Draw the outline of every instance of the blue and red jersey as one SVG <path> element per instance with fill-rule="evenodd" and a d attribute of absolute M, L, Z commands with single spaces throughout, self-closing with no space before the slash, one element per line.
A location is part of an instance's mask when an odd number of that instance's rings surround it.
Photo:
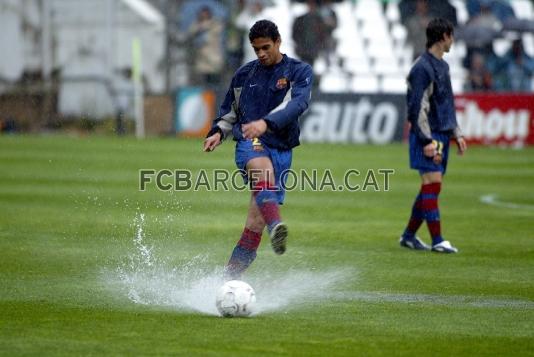
<path fill-rule="evenodd" d="M 455 110 L 454 99 L 448 65 L 443 59 L 439 59 L 427 51 L 416 60 L 408 76 L 407 109 L 408 120 L 411 124 L 411 129 L 417 136 L 422 144 L 426 145 L 432 141 L 432 133 L 448 133 L 453 137 L 460 137 L 461 133 L 457 123 Z"/>
<path fill-rule="evenodd" d="M 232 132 L 234 140 L 243 140 L 241 125 L 264 118 L 269 129 L 258 139 L 267 146 L 283 150 L 288 150 L 299 145 L 299 138 L 300 132 L 298 119 L 308 107 L 311 94 L 313 75 L 312 66 L 284 55 L 282 61 L 272 66 L 262 66 L 258 60 L 249 62 L 236 71 L 224 100 L 220 108 L 219 115 L 215 120 L 209 136 L 218 130 L 225 139 Z"/>

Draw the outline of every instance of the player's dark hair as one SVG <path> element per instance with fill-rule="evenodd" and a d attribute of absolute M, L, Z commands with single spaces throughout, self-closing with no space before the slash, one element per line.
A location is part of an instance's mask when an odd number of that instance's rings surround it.
<path fill-rule="evenodd" d="M 280 34 L 276 25 L 276 24 L 268 20 L 260 20 L 255 23 L 250 29 L 249 33 L 249 37 L 250 43 L 257 38 L 270 38 L 275 42 L 280 38 Z"/>
<path fill-rule="evenodd" d="M 449 36 L 454 33 L 454 29 L 452 23 L 446 19 L 440 18 L 435 18 L 430 21 L 426 29 L 426 37 L 427 39 L 426 48 L 429 48 L 436 43 L 444 39 L 444 35 L 446 34 Z"/>

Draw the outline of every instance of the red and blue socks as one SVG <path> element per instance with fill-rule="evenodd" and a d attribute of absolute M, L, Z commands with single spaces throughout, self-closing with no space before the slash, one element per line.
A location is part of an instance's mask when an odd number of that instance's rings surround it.
<path fill-rule="evenodd" d="M 432 238 L 432 245 L 435 245 L 443 241 L 441 234 L 440 213 L 438 205 L 438 197 L 441 190 L 441 183 L 430 183 L 432 184 L 423 185 L 422 190 L 422 207 L 430 234 Z"/>
<path fill-rule="evenodd" d="M 233 251 L 230 259 L 225 269 L 225 277 L 229 279 L 238 279 L 241 275 L 250 265 L 256 259 L 256 252 L 261 240 L 261 236 L 262 232 L 255 232 L 247 228 L 245 228 L 238 242 Z M 265 181 L 260 181 L 253 186 L 253 196 L 260 212 L 265 222 L 269 232 L 281 221 L 278 201 L 276 193 L 276 187 L 270 185 Z"/>
<path fill-rule="evenodd" d="M 429 231 L 432 238 L 432 246 L 443 241 L 441 234 L 440 215 L 438 204 L 438 199 L 441 188 L 441 183 L 431 183 L 429 184 L 423 184 L 419 193 L 412 207 L 412 213 L 408 225 L 403 234 L 404 239 L 412 239 L 424 220 L 426 220 Z"/>
<path fill-rule="evenodd" d="M 279 209 L 278 199 L 276 193 L 276 187 L 269 185 L 269 183 L 265 181 L 260 181 L 253 186 L 253 195 L 260 212 L 266 224 L 268 230 L 270 233 L 273 227 L 281 221 Z"/>
<path fill-rule="evenodd" d="M 417 231 L 421 225 L 424 219 L 424 213 L 422 210 L 421 203 L 422 199 L 421 198 L 423 194 L 419 193 L 415 200 L 415 201 L 412 207 L 412 212 L 407 226 L 402 236 L 407 239 L 413 239 Z"/>
<path fill-rule="evenodd" d="M 241 275 L 250 265 L 256 259 L 256 252 L 261 240 L 261 232 L 254 232 L 245 227 L 240 239 L 234 249 L 228 263 L 225 268 L 225 276 L 230 279 L 238 279 Z"/>

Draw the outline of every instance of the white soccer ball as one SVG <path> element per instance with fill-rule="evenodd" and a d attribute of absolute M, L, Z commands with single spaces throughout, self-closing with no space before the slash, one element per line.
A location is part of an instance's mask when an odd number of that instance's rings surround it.
<path fill-rule="evenodd" d="M 253 311 L 256 300 L 255 292 L 251 286 L 243 281 L 236 280 L 227 281 L 217 292 L 216 301 L 216 306 L 220 314 L 225 317 L 245 317 L 250 315 Z"/>

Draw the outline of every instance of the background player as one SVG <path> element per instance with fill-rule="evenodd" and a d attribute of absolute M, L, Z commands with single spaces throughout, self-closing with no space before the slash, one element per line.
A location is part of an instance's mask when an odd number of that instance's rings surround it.
<path fill-rule="evenodd" d="M 426 29 L 427 45 L 427 51 L 416 60 L 408 76 L 408 90 L 407 97 L 408 119 L 411 125 L 409 137 L 409 151 L 411 168 L 418 170 L 421 177 L 421 189 L 413 205 L 411 217 L 405 230 L 400 239 L 400 245 L 404 247 L 419 250 L 429 250 L 445 253 L 456 253 L 458 250 L 442 237 L 438 201 L 443 176 L 447 167 L 450 138 L 455 138 L 458 148 L 458 153 L 463 154 L 467 147 L 456 120 L 454 100 L 449 72 L 449 66 L 443 59 L 444 53 L 449 52 L 454 40 L 453 27 L 449 21 L 438 18 L 430 21 Z M 425 219 L 432 238 L 431 248 L 414 235 Z"/>
<path fill-rule="evenodd" d="M 313 76 L 311 66 L 280 53 L 281 38 L 277 27 L 272 21 L 262 20 L 255 23 L 249 31 L 249 40 L 258 58 L 242 66 L 234 75 L 224 101 L 204 144 L 204 151 L 213 151 L 231 132 L 236 142 L 235 161 L 238 168 L 246 172 L 245 181 L 250 181 L 252 192 L 245 227 L 225 269 L 225 278 L 236 280 L 255 258 L 263 230 L 267 226 L 273 250 L 278 254 L 285 253 L 288 230 L 286 224 L 281 221 L 279 206 L 284 201 L 283 177 L 279 176 L 291 166 L 292 148 L 299 145 L 299 127 L 298 118 L 308 107 Z"/>

